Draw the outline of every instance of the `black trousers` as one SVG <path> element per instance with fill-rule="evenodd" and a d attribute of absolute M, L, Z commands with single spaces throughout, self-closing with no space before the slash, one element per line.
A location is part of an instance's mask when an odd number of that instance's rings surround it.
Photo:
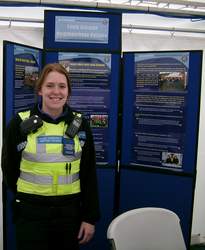
<path fill-rule="evenodd" d="M 73 201 L 68 204 L 61 206 L 57 206 L 37 205 L 32 203 L 21 201 L 15 203 L 16 215 L 15 223 L 16 227 L 16 238 L 17 250 L 79 250 L 79 246 L 77 236 L 79 231 L 80 223 L 80 206 L 78 201 Z"/>

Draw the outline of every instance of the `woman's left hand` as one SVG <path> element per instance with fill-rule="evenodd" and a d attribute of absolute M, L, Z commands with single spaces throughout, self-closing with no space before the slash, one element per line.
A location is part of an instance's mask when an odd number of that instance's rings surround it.
<path fill-rule="evenodd" d="M 78 235 L 79 242 L 80 244 L 84 244 L 90 241 L 92 238 L 94 234 L 95 230 L 95 226 L 91 224 L 84 222 L 82 222 L 80 228 Z"/>

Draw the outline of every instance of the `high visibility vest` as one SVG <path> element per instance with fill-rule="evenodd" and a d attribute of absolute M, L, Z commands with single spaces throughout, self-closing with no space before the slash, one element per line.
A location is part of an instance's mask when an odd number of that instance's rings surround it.
<path fill-rule="evenodd" d="M 75 194 L 80 192 L 80 181 L 79 176 L 80 166 L 80 162 L 82 151 L 78 135 L 77 135 L 72 139 L 65 135 L 67 124 L 63 121 L 58 124 L 53 124 L 43 121 L 43 125 L 34 133 L 27 134 L 27 143 L 22 153 L 22 158 L 20 164 L 20 175 L 17 182 L 17 191 L 25 193 L 47 196 L 51 196 Z M 25 112 L 18 113 L 23 120 L 30 117 L 30 111 Z"/>

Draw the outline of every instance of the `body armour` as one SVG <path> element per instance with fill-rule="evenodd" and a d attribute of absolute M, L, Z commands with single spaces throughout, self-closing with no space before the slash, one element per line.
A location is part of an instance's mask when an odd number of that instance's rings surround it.
<path fill-rule="evenodd" d="M 22 158 L 20 164 L 20 175 L 17 182 L 17 191 L 19 192 L 47 196 L 51 196 L 75 194 L 80 192 L 80 182 L 79 175 L 82 150 L 79 139 L 78 134 L 75 135 L 74 138 L 69 138 L 65 133 L 68 125 L 63 121 L 57 124 L 53 124 L 43 121 L 43 125 L 36 131 L 27 135 L 27 142 L 25 147 L 22 152 Z M 29 118 L 30 114 L 30 110 L 25 112 L 20 112 L 19 114 L 22 120 Z"/>

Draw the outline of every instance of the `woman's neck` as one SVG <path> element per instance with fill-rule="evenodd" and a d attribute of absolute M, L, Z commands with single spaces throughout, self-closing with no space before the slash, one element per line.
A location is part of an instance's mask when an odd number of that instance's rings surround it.
<path fill-rule="evenodd" d="M 63 109 L 61 110 L 51 110 L 53 111 L 47 110 L 42 108 L 41 111 L 49 116 L 53 119 L 55 120 L 56 119 L 60 116 L 61 116 L 62 112 L 63 114 Z"/>

